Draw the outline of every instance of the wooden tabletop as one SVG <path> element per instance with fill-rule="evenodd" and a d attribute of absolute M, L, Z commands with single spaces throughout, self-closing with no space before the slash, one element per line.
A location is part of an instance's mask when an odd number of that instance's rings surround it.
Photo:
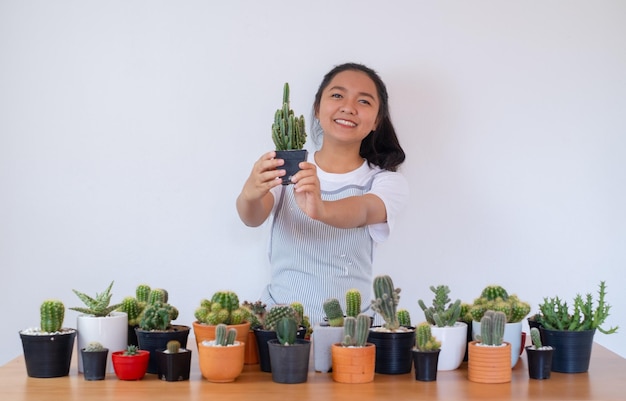
<path fill-rule="evenodd" d="M 182 382 L 162 382 L 153 374 L 149 374 L 141 381 L 130 382 L 118 380 L 114 374 L 109 374 L 103 381 L 85 381 L 82 374 L 77 373 L 75 357 L 68 377 L 39 379 L 27 377 L 23 356 L 18 357 L 0 368 L 0 400 L 23 401 L 78 400 L 84 401 L 103 400 L 129 401 L 188 400 L 253 400 L 255 396 L 266 400 L 297 401 L 316 400 L 398 400 L 417 399 L 440 400 L 605 400 L 626 400 L 626 360 L 598 344 L 594 344 L 589 372 L 574 374 L 553 373 L 549 380 L 533 380 L 528 377 L 525 352 L 513 371 L 512 382 L 504 384 L 482 384 L 470 382 L 467 378 L 467 366 L 464 362 L 458 370 L 438 372 L 437 382 L 424 382 L 416 381 L 413 373 L 401 375 L 388 375 L 376 374 L 374 381 L 366 384 L 342 384 L 333 382 L 330 373 L 310 372 L 306 384 L 280 384 L 272 382 L 271 373 L 260 372 L 258 365 L 246 365 L 242 374 L 235 382 L 222 384 L 210 383 L 203 379 L 198 368 L 197 359 L 192 360 L 191 380 Z"/>

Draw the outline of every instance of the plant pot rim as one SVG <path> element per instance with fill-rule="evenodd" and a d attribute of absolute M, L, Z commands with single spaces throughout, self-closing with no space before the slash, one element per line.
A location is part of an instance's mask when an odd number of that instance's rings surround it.
<path fill-rule="evenodd" d="M 175 332 L 190 331 L 192 327 L 185 325 L 178 324 L 174 324 L 170 326 L 170 329 L 166 330 L 150 330 L 142 329 L 142 328 L 138 326 L 134 327 L 136 332 L 159 333 L 166 333 Z"/>
<path fill-rule="evenodd" d="M 115 318 L 119 318 L 124 316 L 128 316 L 126 312 L 118 311 L 112 311 L 109 315 L 103 316 L 97 316 L 90 314 L 82 313 L 77 316 L 77 318 L 86 319 L 96 319 Z"/>
<path fill-rule="evenodd" d="M 78 331 L 74 328 L 70 328 L 64 327 L 58 331 L 54 332 L 45 332 L 40 330 L 40 328 L 29 328 L 23 329 L 19 331 L 20 336 L 41 337 L 48 336 L 65 335 L 75 333 Z"/>
<path fill-rule="evenodd" d="M 114 351 L 110 354 L 112 355 L 120 357 L 135 357 L 147 354 L 151 353 L 150 352 L 146 350 L 139 349 L 137 350 L 138 354 L 136 355 L 124 355 L 124 350 Z"/>
<path fill-rule="evenodd" d="M 361 349 L 365 348 L 374 347 L 375 345 L 374 343 L 368 342 L 363 346 L 359 347 L 355 346 L 343 346 L 342 343 L 333 343 L 332 346 L 334 347 L 350 349 Z"/>

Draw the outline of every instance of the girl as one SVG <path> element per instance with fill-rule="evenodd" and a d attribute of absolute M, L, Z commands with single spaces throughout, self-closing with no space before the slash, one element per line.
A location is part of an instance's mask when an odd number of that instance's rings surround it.
<path fill-rule="evenodd" d="M 366 304 L 361 307 L 367 310 L 372 289 L 372 268 L 375 245 L 387 239 L 400 212 L 408 201 L 408 186 L 404 177 L 396 171 L 405 157 L 390 119 L 386 87 L 375 71 L 361 64 L 347 63 L 336 67 L 326 74 L 316 94 L 313 109 L 314 122 L 313 139 L 320 145 L 318 151 L 309 153 L 308 161 L 299 164 L 300 171 L 292 177 L 293 186 L 283 186 L 280 179 L 286 172 L 279 168 L 284 161 L 275 157 L 275 151 L 267 152 L 256 162 L 235 203 L 240 217 L 247 226 L 258 227 L 271 216 L 271 235 L 269 249 L 271 280 L 260 299 L 268 305 L 301 302 L 313 325 L 324 319 L 323 302 L 332 296 L 345 304 L 345 292 L 352 288 L 360 289 Z"/>

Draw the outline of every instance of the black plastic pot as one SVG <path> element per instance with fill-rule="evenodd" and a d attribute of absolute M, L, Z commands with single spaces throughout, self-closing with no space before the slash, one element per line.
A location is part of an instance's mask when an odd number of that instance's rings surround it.
<path fill-rule="evenodd" d="M 148 366 L 147 373 L 158 374 L 158 363 L 156 354 L 156 350 L 167 348 L 167 343 L 171 340 L 176 340 L 180 342 L 182 348 L 186 348 L 188 336 L 191 328 L 190 326 L 178 325 L 173 325 L 171 331 L 152 331 L 136 328 L 136 332 L 139 346 L 139 348 L 150 352 L 150 358 Z"/>
<path fill-rule="evenodd" d="M 20 333 L 24 353 L 24 357 L 28 376 L 38 378 L 47 378 L 67 376 L 69 372 L 74 343 L 77 332 L 73 328 L 72 330 L 64 333 L 51 334 L 47 335 L 33 335 Z"/>
<path fill-rule="evenodd" d="M 542 336 L 543 345 L 548 345 L 554 348 L 552 363 L 552 371 L 564 373 L 582 373 L 588 371 L 592 349 L 593 341 L 595 330 L 571 331 L 563 331 L 540 328 Z"/>
<path fill-rule="evenodd" d="M 550 379 L 552 363 L 554 349 L 536 349 L 532 346 L 525 346 L 526 351 L 528 366 L 529 377 L 533 379 L 543 380 L 544 379 Z"/>
<path fill-rule="evenodd" d="M 276 151 L 276 159 L 284 159 L 284 164 L 277 169 L 282 169 L 286 170 L 286 174 L 282 178 L 282 184 L 285 185 L 291 184 L 291 176 L 295 175 L 300 169 L 299 167 L 299 163 L 307 160 L 308 150 L 285 150 L 281 151 Z"/>
<path fill-rule="evenodd" d="M 276 332 L 272 331 L 255 328 L 254 331 L 258 349 L 259 355 L 259 360 L 260 370 L 263 372 L 270 372 L 272 371 L 271 367 L 269 350 L 268 341 L 277 339 Z"/>
<path fill-rule="evenodd" d="M 440 349 L 435 351 L 420 351 L 413 349 L 412 351 L 415 379 L 419 381 L 435 381 L 437 377 L 438 357 L 439 359 Z"/>
<path fill-rule="evenodd" d="M 89 381 L 96 380 L 104 380 L 106 376 L 107 358 L 109 350 L 106 348 L 101 351 L 92 351 L 88 352 L 81 348 L 81 355 L 83 367 L 83 371 L 84 379 Z"/>
<path fill-rule="evenodd" d="M 376 355 L 375 372 L 382 374 L 401 374 L 410 373 L 412 366 L 412 350 L 415 343 L 415 333 L 414 329 L 411 331 L 389 332 L 370 330 L 367 341 L 376 345 Z"/>
<path fill-rule="evenodd" d="M 272 376 L 272 380 L 277 383 L 292 384 L 306 382 L 308 377 L 309 360 L 310 350 L 310 340 L 297 339 L 295 344 L 289 345 L 283 345 L 277 340 L 268 340 Z"/>
<path fill-rule="evenodd" d="M 179 381 L 184 381 L 189 380 L 190 374 L 190 369 L 192 354 L 192 350 L 186 350 L 176 353 L 167 353 L 164 349 L 156 350 L 158 375 L 159 379 L 170 382 Z"/>

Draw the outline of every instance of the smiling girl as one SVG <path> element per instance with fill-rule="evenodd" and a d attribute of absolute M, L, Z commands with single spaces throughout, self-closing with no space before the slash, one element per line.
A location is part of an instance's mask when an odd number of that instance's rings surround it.
<path fill-rule="evenodd" d="M 320 145 L 319 150 L 310 153 L 308 161 L 299 164 L 300 171 L 291 178 L 294 186 L 283 186 L 280 179 L 286 172 L 280 168 L 284 160 L 276 159 L 274 150 L 264 154 L 254 165 L 236 202 L 237 210 L 242 221 L 248 226 L 257 227 L 271 217 L 271 235 L 269 247 L 269 258 L 271 266 L 271 280 L 264 290 L 260 300 L 269 305 L 302 302 L 313 325 L 323 320 L 323 301 L 332 297 L 344 301 L 346 290 L 356 288 L 362 292 L 365 307 L 369 305 L 372 283 L 372 269 L 376 244 L 384 242 L 389 236 L 399 213 L 407 203 L 409 190 L 406 180 L 397 170 L 405 157 L 390 119 L 386 87 L 376 72 L 361 64 L 348 63 L 337 66 L 326 74 L 316 94 L 313 107 L 314 120 L 312 136 Z"/>

